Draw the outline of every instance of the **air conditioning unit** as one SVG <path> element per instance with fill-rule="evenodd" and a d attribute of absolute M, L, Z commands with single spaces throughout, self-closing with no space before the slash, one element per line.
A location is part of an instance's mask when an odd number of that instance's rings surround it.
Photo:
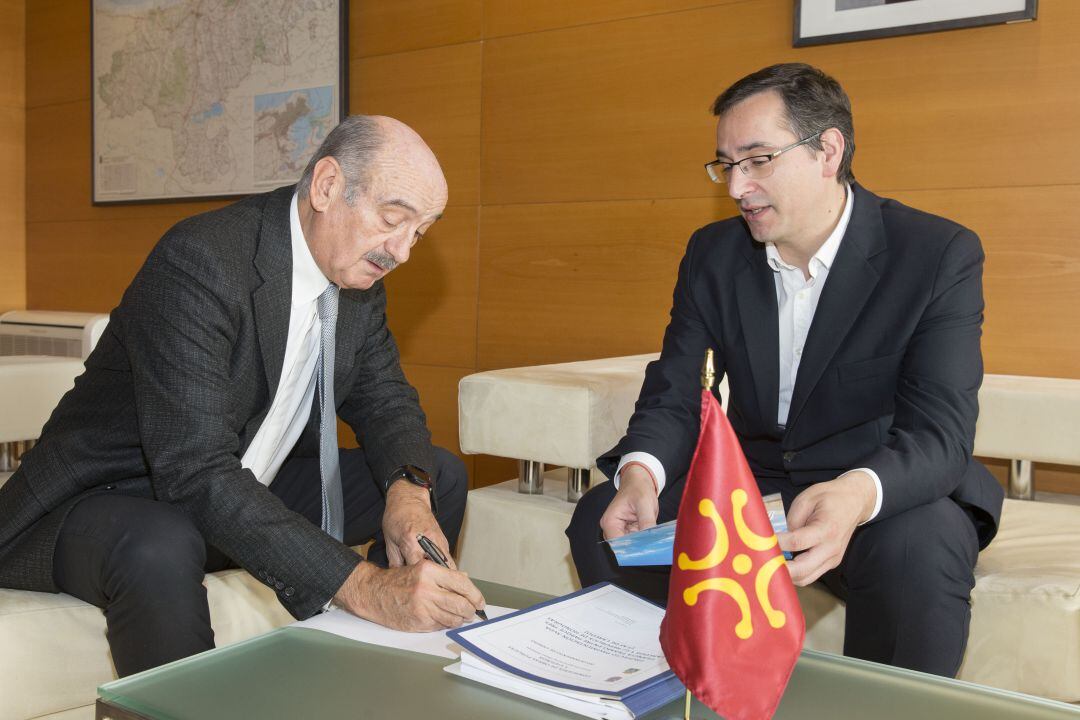
<path fill-rule="evenodd" d="M 48 355 L 80 358 L 85 360 L 98 341 L 108 322 L 108 314 L 101 314 L 55 311 L 15 310 L 0 314 L 0 356 L 25 355 Z"/>

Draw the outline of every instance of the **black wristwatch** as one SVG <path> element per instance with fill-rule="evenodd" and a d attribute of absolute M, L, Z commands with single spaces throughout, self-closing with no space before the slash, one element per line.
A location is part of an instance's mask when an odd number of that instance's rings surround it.
<path fill-rule="evenodd" d="M 411 465 L 404 465 L 394 470 L 387 479 L 384 486 L 384 492 L 388 493 L 392 484 L 400 480 L 405 480 L 415 485 L 427 489 L 432 513 L 436 518 L 438 513 L 437 500 L 434 484 L 429 474 L 422 469 Z"/>

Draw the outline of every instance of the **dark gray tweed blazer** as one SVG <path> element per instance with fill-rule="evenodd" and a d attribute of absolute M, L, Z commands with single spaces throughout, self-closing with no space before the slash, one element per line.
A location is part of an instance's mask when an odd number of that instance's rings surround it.
<path fill-rule="evenodd" d="M 360 560 L 357 555 L 284 506 L 240 464 L 240 458 L 266 416 L 282 370 L 291 300 L 291 261 L 289 207 L 294 188 L 287 187 L 179 222 L 160 240 L 114 310 L 107 329 L 72 390 L 65 395 L 20 468 L 0 490 L 0 587 L 56 592 L 51 564 L 58 530 L 74 503 L 92 493 L 112 492 L 151 497 L 177 506 L 189 515 L 208 541 L 257 577 L 268 575 L 283 582 L 277 597 L 298 619 L 312 615 L 329 599 Z M 433 449 L 416 393 L 401 373 L 398 350 L 385 322 L 385 290 L 380 282 L 368 291 L 342 291 L 337 328 L 335 388 L 339 415 L 356 431 L 375 477 L 385 477 L 402 463 L 433 468 Z"/>

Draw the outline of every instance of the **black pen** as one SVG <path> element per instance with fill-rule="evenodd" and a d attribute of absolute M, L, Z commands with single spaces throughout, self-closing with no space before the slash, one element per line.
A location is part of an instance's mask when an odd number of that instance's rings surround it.
<path fill-rule="evenodd" d="M 417 540 L 420 546 L 429 559 L 441 566 L 445 568 L 450 568 L 446 558 L 435 544 L 423 535 L 418 533 Z M 486 621 L 488 618 L 484 610 L 476 610 L 476 615 L 482 620 Z"/>

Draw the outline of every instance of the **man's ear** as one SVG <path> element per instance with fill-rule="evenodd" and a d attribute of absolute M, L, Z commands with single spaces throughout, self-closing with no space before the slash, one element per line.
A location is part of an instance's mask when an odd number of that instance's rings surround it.
<path fill-rule="evenodd" d="M 838 173 L 845 146 L 845 140 L 841 132 L 836 128 L 829 128 L 821 134 L 820 139 L 825 162 L 822 176 L 835 178 Z"/>
<path fill-rule="evenodd" d="M 329 207 L 332 201 L 343 191 L 345 183 L 341 167 L 333 157 L 328 156 L 320 159 L 316 164 L 313 170 L 311 185 L 309 192 L 309 201 L 313 209 L 317 212 L 325 212 Z"/>

